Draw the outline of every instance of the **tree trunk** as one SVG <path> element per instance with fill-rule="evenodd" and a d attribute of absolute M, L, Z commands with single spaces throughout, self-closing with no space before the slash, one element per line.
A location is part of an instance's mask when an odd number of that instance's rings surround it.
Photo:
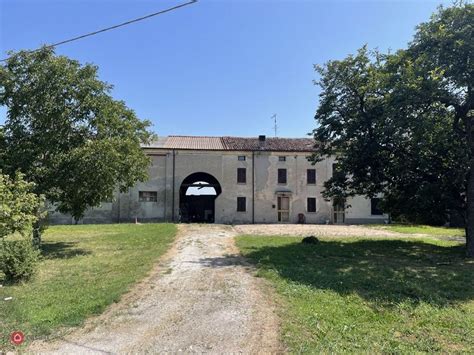
<path fill-rule="evenodd" d="M 470 161 L 470 170 L 468 179 L 467 190 L 467 211 L 466 216 L 467 214 L 466 233 L 466 253 L 469 258 L 474 258 L 474 157 L 472 157 Z"/>
<path fill-rule="evenodd" d="M 40 248 L 41 244 L 41 229 L 40 224 L 39 222 L 35 222 L 33 225 L 33 229 L 32 236 L 33 244 L 36 248 Z"/>

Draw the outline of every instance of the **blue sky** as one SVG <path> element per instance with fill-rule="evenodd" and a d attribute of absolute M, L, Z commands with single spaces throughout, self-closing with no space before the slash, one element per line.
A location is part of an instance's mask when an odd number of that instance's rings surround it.
<path fill-rule="evenodd" d="M 321 64 L 333 59 L 340 59 L 367 43 L 369 48 L 396 49 L 404 47 L 411 38 L 418 23 L 425 21 L 442 1 L 415 0 L 409 1 L 381 1 L 225 0 L 200 0 L 195 4 L 130 26 L 58 47 L 57 52 L 85 62 L 98 64 L 100 78 L 114 85 L 113 96 L 126 102 L 139 116 L 153 121 L 153 130 L 159 134 L 256 136 L 260 134 L 273 135 L 272 114 L 278 114 L 278 135 L 285 137 L 302 137 L 315 127 L 314 114 L 318 100 L 318 88 L 312 83 L 316 77 L 312 64 Z M 3 58 L 8 50 L 31 49 L 163 9 L 187 1 L 133 0 L 0 0 L 0 53 Z M 4 120 L 5 110 L 0 108 L 0 125 Z"/>

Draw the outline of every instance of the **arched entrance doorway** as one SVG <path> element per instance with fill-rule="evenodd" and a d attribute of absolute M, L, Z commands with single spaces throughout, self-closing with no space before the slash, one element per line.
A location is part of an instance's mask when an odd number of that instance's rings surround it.
<path fill-rule="evenodd" d="M 187 223 L 197 222 L 202 223 L 213 223 L 215 219 L 215 200 L 222 191 L 221 187 L 217 179 L 208 173 L 198 172 L 190 175 L 183 180 L 180 189 L 180 197 L 179 204 L 181 221 Z"/>

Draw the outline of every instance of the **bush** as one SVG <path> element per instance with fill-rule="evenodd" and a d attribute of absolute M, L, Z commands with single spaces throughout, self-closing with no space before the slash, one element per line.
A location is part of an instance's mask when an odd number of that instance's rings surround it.
<path fill-rule="evenodd" d="M 32 244 L 31 240 L 24 238 L 17 240 L 4 240 L 0 241 L 0 270 L 5 276 L 6 282 L 12 282 L 25 281 L 29 279 L 34 275 L 38 261 L 39 261 L 40 253 Z"/>

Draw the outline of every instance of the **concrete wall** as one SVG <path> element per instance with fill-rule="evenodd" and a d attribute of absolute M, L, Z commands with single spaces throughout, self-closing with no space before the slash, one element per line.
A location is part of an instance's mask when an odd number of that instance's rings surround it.
<path fill-rule="evenodd" d="M 347 204 L 346 215 L 345 219 L 347 224 L 363 224 L 384 223 L 388 221 L 388 214 L 378 215 L 371 215 L 371 200 L 366 198 L 362 196 L 356 196 L 348 199 Z"/>
<path fill-rule="evenodd" d="M 323 183 L 332 176 L 333 157 L 326 159 L 313 165 L 307 160 L 308 153 L 270 152 L 265 151 L 249 152 L 207 151 L 151 149 L 146 151 L 152 157 L 152 164 L 149 169 L 149 181 L 139 183 L 125 193 L 116 193 L 115 200 L 96 208 L 90 209 L 80 223 L 106 223 L 138 221 L 164 221 L 179 220 L 179 205 L 180 187 L 184 179 L 193 173 L 202 172 L 210 174 L 219 181 L 222 191 L 215 201 L 215 222 L 220 223 L 238 224 L 243 223 L 278 223 L 277 200 L 279 195 L 289 197 L 290 211 L 289 223 L 297 223 L 299 213 L 304 213 L 307 223 L 331 223 L 333 216 L 332 203 L 322 197 Z M 382 222 L 387 216 L 370 216 L 370 201 L 362 197 L 356 197 L 348 203 L 352 206 L 346 210 L 346 223 Z M 73 222 L 70 216 L 57 213 L 50 213 L 50 223 L 68 224 Z M 139 202 L 139 191 L 157 191 L 157 202 Z M 278 168 L 287 168 L 287 184 L 278 184 Z M 237 183 L 237 168 L 246 168 L 246 184 Z M 307 185 L 307 169 L 316 169 L 316 184 Z M 237 197 L 246 197 L 246 212 L 237 212 Z M 316 212 L 307 212 L 307 197 L 316 197 Z M 252 192 L 252 169 L 254 169 L 254 198 Z M 238 161 L 238 156 L 246 156 L 246 161 Z M 286 161 L 279 161 L 280 156 L 286 157 Z M 174 180 L 173 177 L 173 159 L 174 161 Z"/>

